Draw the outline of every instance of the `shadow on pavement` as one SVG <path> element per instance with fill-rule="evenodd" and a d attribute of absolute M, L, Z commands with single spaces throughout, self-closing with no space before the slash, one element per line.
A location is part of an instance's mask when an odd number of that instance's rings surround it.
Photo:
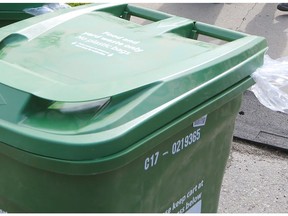
<path fill-rule="evenodd" d="M 282 55 L 282 54 L 286 48 L 287 42 L 288 37 L 286 32 L 285 32 L 288 28 L 288 11 L 287 14 L 274 17 L 277 12 L 277 4 L 266 3 L 259 13 L 255 16 L 253 20 L 248 23 L 245 30 L 248 34 L 252 34 L 265 37 L 267 39 L 269 48 L 268 53 L 273 59 L 277 58 Z"/>

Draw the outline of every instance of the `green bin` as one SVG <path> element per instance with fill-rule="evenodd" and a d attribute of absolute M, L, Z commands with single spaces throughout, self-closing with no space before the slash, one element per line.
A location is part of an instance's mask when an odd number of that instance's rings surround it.
<path fill-rule="evenodd" d="M 267 45 L 264 38 L 228 30 L 196 21 L 128 4 L 109 4 L 97 5 L 91 4 L 34 17 L 5 27 L 0 30 L 0 171 L 0 208 L 2 212 L 179 212 L 216 212 L 226 162 L 229 154 L 235 119 L 240 106 L 242 93 L 254 83 L 250 75 L 262 64 Z M 199 34 L 227 41 L 222 46 L 197 40 Z M 141 25 L 128 20 L 133 16 L 151 20 L 151 24 Z"/>
<path fill-rule="evenodd" d="M 24 9 L 31 8 L 39 7 L 43 6 L 43 3 L 0 3 L 0 27 L 1 27 L 23 20 L 31 17 L 34 16 L 25 12 L 24 13 Z"/>

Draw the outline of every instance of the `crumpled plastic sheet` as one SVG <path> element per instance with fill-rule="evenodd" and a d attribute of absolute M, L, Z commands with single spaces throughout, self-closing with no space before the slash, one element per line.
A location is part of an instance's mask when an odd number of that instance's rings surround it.
<path fill-rule="evenodd" d="M 48 13 L 61 9 L 69 8 L 71 7 L 67 4 L 63 3 L 48 3 L 50 4 L 46 4 L 40 7 L 32 8 L 27 8 L 23 10 L 25 12 L 32 15 L 37 16 L 43 14 Z"/>
<path fill-rule="evenodd" d="M 250 90 L 253 92 L 261 104 L 270 109 L 275 111 L 279 111 L 284 113 L 288 113 L 288 56 L 274 60 L 267 55 L 264 55 L 264 62 L 263 66 L 259 68 L 252 74 L 252 78 L 255 80 L 256 84 L 252 86 Z"/>

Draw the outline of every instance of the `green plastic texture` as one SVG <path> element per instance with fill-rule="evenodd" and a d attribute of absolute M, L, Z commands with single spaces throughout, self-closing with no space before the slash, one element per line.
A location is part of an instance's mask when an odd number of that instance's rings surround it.
<path fill-rule="evenodd" d="M 228 30 L 196 21 L 128 4 L 91 4 L 30 18 L 0 29 L 0 176 L 0 211 L 7 212 L 205 212 L 216 212 L 225 167 L 229 154 L 235 119 L 240 106 L 242 93 L 255 83 L 250 76 L 262 63 L 267 44 L 264 38 Z M 197 40 L 199 33 L 226 41 L 222 46 Z M 130 21 L 131 15 L 154 21 L 143 26 Z"/>
<path fill-rule="evenodd" d="M 160 134 L 153 134 L 140 144 L 126 150 L 124 155 L 118 154 L 119 158 L 108 158 L 102 162 L 90 161 L 86 163 L 65 161 L 59 161 L 43 157 L 36 156 L 17 150 L 5 149 L 7 146 L 2 145 L 8 154 L 0 154 L 0 174 L 6 178 L 0 178 L 0 209 L 6 212 L 55 212 L 59 213 L 66 212 L 96 212 L 100 213 L 109 212 L 120 212 L 125 213 L 130 212 L 147 213 L 160 212 L 183 212 L 212 213 L 217 211 L 220 190 L 225 167 L 229 154 L 235 118 L 240 107 L 241 95 L 235 96 L 235 91 L 251 85 L 250 81 L 244 85 L 236 86 L 224 93 L 225 98 L 217 98 L 206 105 L 199 108 L 196 113 L 191 112 L 165 127 L 165 131 Z M 200 115 L 206 116 L 206 122 L 194 127 L 195 118 Z M 119 167 L 115 168 L 115 163 L 112 170 L 108 169 L 113 160 Z M 97 166 L 106 170 L 103 172 L 95 172 Z M 72 173 L 59 172 L 60 167 Z M 95 170 L 88 175 L 88 169 Z M 184 143 L 182 148 L 181 143 L 184 138 Z M 192 137 L 187 139 L 187 143 L 185 144 L 186 137 Z M 180 139 L 179 150 L 177 146 Z M 212 107 L 217 109 L 211 111 Z"/>
<path fill-rule="evenodd" d="M 44 3 L 0 3 L 0 27 L 1 27 L 20 21 L 31 17 L 34 16 L 25 12 L 24 13 L 24 9 L 30 8 L 34 8 L 43 6 Z"/>
<path fill-rule="evenodd" d="M 0 58 L 1 96 L 6 103 L 0 107 L 0 129 L 5 136 L 0 137 L 1 141 L 16 148 L 39 155 L 66 160 L 90 160 L 109 156 L 126 149 L 180 116 L 220 94 L 228 88 L 246 78 L 263 63 L 263 55 L 268 47 L 263 37 L 252 36 L 194 21 L 125 4 L 96 5 L 92 4 L 34 17 L 2 28 L 0 32 Z M 70 104 L 93 103 L 103 99 L 109 101 L 100 109 L 92 109 L 67 113 L 60 110 L 51 109 L 54 103 Z M 219 46 L 189 38 L 194 37 L 196 32 L 232 42 Z M 132 16 L 137 16 L 157 21 L 144 26 L 125 20 Z"/>
<path fill-rule="evenodd" d="M 0 3 L 0 11 L 4 12 L 6 11 L 23 12 L 24 9 L 30 8 L 34 8 L 43 6 L 44 3 Z"/>

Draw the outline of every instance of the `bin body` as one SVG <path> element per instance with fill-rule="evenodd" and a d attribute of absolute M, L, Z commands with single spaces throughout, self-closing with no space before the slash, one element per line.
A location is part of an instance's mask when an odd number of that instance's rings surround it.
<path fill-rule="evenodd" d="M 31 8 L 40 7 L 44 4 L 38 3 L 0 3 L 0 27 L 1 27 L 20 21 L 31 17 L 34 16 L 29 14 L 25 12 L 24 13 L 24 9 Z"/>
<path fill-rule="evenodd" d="M 1 193 L 6 195 L 0 199 L 3 210 L 9 212 L 120 212 L 198 212 L 216 212 L 224 169 L 229 153 L 235 117 L 239 108 L 241 97 L 240 95 L 210 113 L 207 113 L 205 125 L 193 128 L 193 114 L 177 123 L 172 123 L 171 127 L 176 127 L 178 132 L 171 137 L 171 132 L 164 131 L 162 140 L 156 137 L 153 140 L 155 147 L 123 167 L 108 172 L 86 175 L 78 175 L 60 174 L 53 172 L 53 166 L 50 171 L 37 169 L 12 159 L 5 155 L 1 155 L 1 175 L 6 177 L 1 179 L 1 184 L 6 186 L 1 189 Z M 34 163 L 47 163 L 43 157 L 40 161 L 34 161 Z M 185 140 L 188 135 L 188 146 L 185 148 Z"/>
<path fill-rule="evenodd" d="M 235 119 L 240 106 L 242 93 L 254 83 L 250 74 L 263 63 L 263 56 L 267 48 L 265 39 L 220 29 L 201 23 L 125 4 L 90 5 L 32 18 L 5 28 L 0 33 L 1 44 L 0 63 L 1 91 L 0 105 L 0 176 L 0 209 L 4 212 L 158 212 L 172 213 L 183 212 L 207 213 L 216 212 L 225 167 L 229 154 Z M 222 47 L 195 40 L 197 34 L 209 34 L 232 41 Z M 151 19 L 158 22 L 143 26 L 126 21 L 132 14 Z M 91 25 L 81 25 L 85 21 Z"/>

